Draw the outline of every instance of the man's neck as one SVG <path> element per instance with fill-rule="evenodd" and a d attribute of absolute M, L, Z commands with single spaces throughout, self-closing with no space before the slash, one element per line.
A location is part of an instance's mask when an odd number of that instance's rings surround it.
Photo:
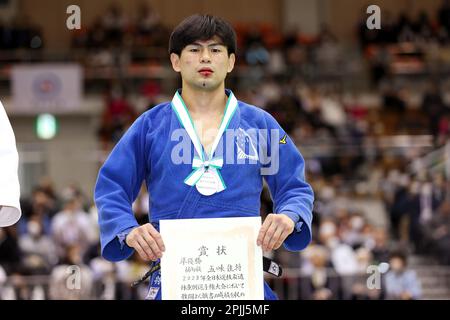
<path fill-rule="evenodd" d="M 228 98 L 226 94 L 223 86 L 213 91 L 205 91 L 197 90 L 193 89 L 188 86 L 183 86 L 181 96 L 187 107 L 191 115 L 211 115 L 222 114 L 224 111 L 226 103 Z"/>

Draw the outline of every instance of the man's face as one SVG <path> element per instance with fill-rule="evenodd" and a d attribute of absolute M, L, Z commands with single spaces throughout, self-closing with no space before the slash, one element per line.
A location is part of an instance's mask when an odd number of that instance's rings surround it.
<path fill-rule="evenodd" d="M 235 54 L 228 55 L 227 49 L 219 38 L 216 36 L 211 39 L 206 41 L 197 41 L 186 46 L 182 51 L 180 57 L 176 54 L 172 53 L 170 57 L 174 71 L 181 73 L 183 83 L 197 89 L 203 90 L 212 91 L 220 87 L 223 83 L 227 74 L 232 71 L 235 61 Z"/>

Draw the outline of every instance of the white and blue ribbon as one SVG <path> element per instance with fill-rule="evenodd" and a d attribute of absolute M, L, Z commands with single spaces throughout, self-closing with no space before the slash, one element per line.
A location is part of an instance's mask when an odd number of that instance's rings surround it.
<path fill-rule="evenodd" d="M 222 157 L 213 157 L 214 153 L 221 138 L 226 129 L 227 129 L 231 119 L 238 106 L 237 100 L 231 91 L 227 101 L 224 114 L 216 137 L 213 143 L 208 158 L 204 153 L 203 148 L 196 132 L 194 124 L 190 116 L 187 108 L 179 93 L 177 91 L 172 100 L 172 107 L 176 114 L 181 124 L 187 132 L 193 144 L 198 156 L 194 156 L 192 163 L 192 167 L 193 171 L 188 175 L 184 181 L 188 185 L 195 186 L 202 177 L 205 172 L 209 170 L 217 177 L 220 182 L 217 192 L 223 191 L 226 187 L 225 183 L 220 172 L 224 162 Z"/>

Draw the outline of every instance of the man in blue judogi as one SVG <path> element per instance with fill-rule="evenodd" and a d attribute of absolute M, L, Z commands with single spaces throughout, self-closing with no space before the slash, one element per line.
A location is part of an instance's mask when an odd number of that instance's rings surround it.
<path fill-rule="evenodd" d="M 219 18 L 207 15 L 194 15 L 186 19 L 175 28 L 170 38 L 169 49 L 172 68 L 182 76 L 182 87 L 174 95 L 172 101 L 158 105 L 141 115 L 119 141 L 100 170 L 95 189 L 95 201 L 98 208 L 102 255 L 110 261 L 119 261 L 130 257 L 135 250 L 146 261 L 158 261 L 164 253 L 164 242 L 158 230 L 160 219 L 180 219 L 260 216 L 260 198 L 264 179 L 269 187 L 274 204 L 274 212 L 267 216 L 261 227 L 257 242 L 265 252 L 278 248 L 283 244 L 287 250 L 296 251 L 304 249 L 311 240 L 311 227 L 314 196 L 312 188 L 305 180 L 305 163 L 296 146 L 271 115 L 259 108 L 237 100 L 233 93 L 224 87 L 226 75 L 233 70 L 236 50 L 236 37 L 231 25 Z M 132 211 L 132 205 L 144 180 L 150 195 L 150 223 L 139 226 Z M 161 295 L 160 273 L 155 271 L 150 281 L 149 299 L 159 299 Z M 265 283 L 265 299 L 277 298 L 269 286 Z"/>

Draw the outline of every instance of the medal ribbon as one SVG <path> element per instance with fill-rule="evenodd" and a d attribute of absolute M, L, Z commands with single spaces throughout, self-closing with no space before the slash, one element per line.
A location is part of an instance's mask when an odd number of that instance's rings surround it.
<path fill-rule="evenodd" d="M 226 104 L 224 115 L 220 124 L 218 133 L 212 145 L 210 153 L 208 157 L 205 154 L 201 143 L 196 132 L 194 124 L 190 116 L 187 108 L 179 93 L 177 91 L 174 96 L 171 104 L 181 124 L 187 132 L 193 144 L 198 156 L 194 156 L 192 163 L 192 171 L 183 182 L 191 186 L 196 185 L 206 171 L 210 170 L 215 175 L 219 178 L 220 183 L 217 192 L 223 191 L 226 187 L 221 174 L 220 171 L 223 165 L 223 157 L 213 157 L 214 153 L 221 138 L 226 129 L 227 129 L 231 119 L 238 106 L 237 100 L 231 91 Z"/>

